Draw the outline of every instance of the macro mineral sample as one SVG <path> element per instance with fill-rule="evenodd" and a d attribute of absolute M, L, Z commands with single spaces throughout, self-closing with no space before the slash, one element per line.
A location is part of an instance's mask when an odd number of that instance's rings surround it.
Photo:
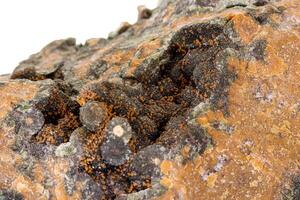
<path fill-rule="evenodd" d="M 93 131 L 97 131 L 104 123 L 108 115 L 108 110 L 106 107 L 106 105 L 98 102 L 94 102 L 92 101 L 85 104 L 85 105 L 80 108 L 80 118 L 81 122 L 88 130 Z"/>
<path fill-rule="evenodd" d="M 32 56 L 19 64 L 11 75 L 0 75 L 0 199 L 22 199 L 93 200 L 106 199 L 133 200 L 156 199 L 162 200 L 179 199 L 195 200 L 220 199 L 262 199 L 295 200 L 300 199 L 300 11 L 300 1 L 294 0 L 160 0 L 156 9 L 151 10 L 143 6 L 139 6 L 136 24 L 123 23 L 118 30 L 112 32 L 108 38 L 90 39 L 84 44 L 77 44 L 73 38 L 54 41 Z"/>

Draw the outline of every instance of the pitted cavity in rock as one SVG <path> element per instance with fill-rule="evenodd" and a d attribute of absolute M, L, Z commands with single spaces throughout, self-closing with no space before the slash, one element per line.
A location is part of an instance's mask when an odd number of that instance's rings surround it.
<path fill-rule="evenodd" d="M 226 59 L 226 55 L 222 53 L 228 48 L 236 48 L 224 30 L 224 25 L 207 23 L 188 26 L 181 29 L 173 36 L 167 48 L 155 59 L 149 62 L 146 60 L 137 70 L 133 78 L 115 79 L 99 83 L 95 83 L 81 93 L 81 101 L 97 101 L 112 106 L 111 114 L 112 121 L 107 124 L 107 128 L 99 130 L 88 136 L 85 155 L 81 163 L 82 169 L 101 182 L 108 198 L 114 198 L 123 192 L 130 193 L 145 189 L 151 186 L 151 181 L 160 176 L 159 163 L 163 160 L 178 154 L 184 146 L 190 147 L 190 156 L 202 153 L 211 140 L 200 126 L 187 123 L 188 116 L 194 107 L 200 103 L 207 100 L 211 101 L 214 108 L 222 109 L 226 113 L 227 97 L 227 88 L 234 79 L 234 74 L 225 67 L 220 65 L 219 61 Z M 131 130 L 125 128 L 120 121 L 113 122 L 115 117 L 128 121 Z M 120 139 L 133 129 L 128 143 Z M 111 183 L 111 179 L 118 180 Z"/>
<path fill-rule="evenodd" d="M 99 83 L 95 82 L 81 92 L 78 102 L 86 102 L 81 107 L 70 97 L 70 93 L 56 81 L 53 87 L 40 97 L 33 103 L 34 107 L 44 118 L 43 124 L 32 135 L 31 142 L 42 144 L 60 145 L 55 152 L 56 156 L 63 157 L 75 154 L 77 150 L 72 143 L 68 142 L 73 131 L 82 125 L 87 135 L 83 140 L 83 155 L 79 164 L 79 170 L 85 172 L 102 185 L 102 190 L 106 199 L 113 199 L 123 194 L 133 193 L 150 188 L 153 182 L 158 181 L 161 175 L 159 164 L 166 159 L 173 159 L 181 154 L 183 148 L 188 149 L 188 156 L 182 159 L 190 159 L 197 154 L 201 154 L 212 141 L 201 126 L 191 122 L 190 116 L 196 106 L 204 102 L 209 102 L 211 109 L 221 109 L 226 114 L 227 96 L 227 89 L 230 83 L 235 77 L 233 73 L 226 68 L 224 60 L 226 59 L 228 49 L 236 49 L 235 45 L 224 30 L 231 27 L 227 21 L 223 22 L 196 24 L 185 27 L 176 32 L 166 46 L 162 48 L 158 54 L 152 55 L 141 64 L 131 78 L 120 77 Z M 30 121 L 25 121 L 25 128 Z"/>
<path fill-rule="evenodd" d="M 45 144 L 51 144 L 58 145 L 65 142 L 68 142 L 72 132 L 81 125 L 78 115 L 79 115 L 79 105 L 74 101 L 55 85 L 47 92 L 46 96 L 39 97 L 37 101 L 32 103 L 32 106 L 42 112 L 43 116 L 44 116 L 45 122 L 43 126 L 39 132 L 32 137 L 32 142 L 40 143 Z"/>

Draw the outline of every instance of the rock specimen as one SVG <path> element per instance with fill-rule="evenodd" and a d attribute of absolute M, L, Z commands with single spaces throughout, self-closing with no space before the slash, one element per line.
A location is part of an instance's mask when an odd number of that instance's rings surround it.
<path fill-rule="evenodd" d="M 0 76 L 0 124 L 0 199 L 193 199 L 300 199 L 300 193 L 300 92 L 299 88 L 300 72 L 300 4 L 298 0 L 185 0 L 162 0 L 156 9 L 150 10 L 144 7 L 139 7 L 138 21 L 132 25 L 125 23 L 107 39 L 90 39 L 84 44 L 78 44 L 72 39 L 54 41 L 19 65 L 10 76 L 6 75 Z"/>

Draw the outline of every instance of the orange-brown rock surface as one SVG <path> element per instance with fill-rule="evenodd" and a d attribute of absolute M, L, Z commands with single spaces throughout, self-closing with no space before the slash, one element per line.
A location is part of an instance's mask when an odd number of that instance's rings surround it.
<path fill-rule="evenodd" d="M 161 199 L 165 200 L 238 199 L 270 199 L 300 200 L 300 15 L 300 2 L 296 0 L 185 0 L 162 0 L 155 10 L 139 7 L 138 21 L 133 25 L 125 23 L 106 39 L 90 39 L 84 44 L 77 44 L 73 38 L 53 42 L 20 64 L 11 75 L 0 76 L 0 199 L 55 199 L 59 200 L 76 199 Z"/>

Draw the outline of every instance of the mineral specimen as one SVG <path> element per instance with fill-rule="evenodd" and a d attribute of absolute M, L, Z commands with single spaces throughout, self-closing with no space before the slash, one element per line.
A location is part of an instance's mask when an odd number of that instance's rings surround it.
<path fill-rule="evenodd" d="M 143 6 L 138 8 L 138 21 L 134 24 L 123 23 L 119 29 L 111 33 L 108 39 L 88 39 L 85 44 L 77 44 L 73 38 L 54 41 L 19 65 L 11 75 L 0 75 L 0 199 L 129 199 L 197 199 L 300 199 L 300 162 L 300 92 L 299 88 L 300 72 L 300 4 L 298 0 L 161 0 L 157 8 L 152 11 Z"/>
<path fill-rule="evenodd" d="M 80 108 L 80 118 L 81 122 L 88 130 L 93 131 L 97 131 L 97 129 L 101 127 L 101 126 L 105 121 L 105 120 L 108 116 L 108 109 L 107 109 L 105 104 L 102 104 L 98 102 L 89 102 Z"/>

